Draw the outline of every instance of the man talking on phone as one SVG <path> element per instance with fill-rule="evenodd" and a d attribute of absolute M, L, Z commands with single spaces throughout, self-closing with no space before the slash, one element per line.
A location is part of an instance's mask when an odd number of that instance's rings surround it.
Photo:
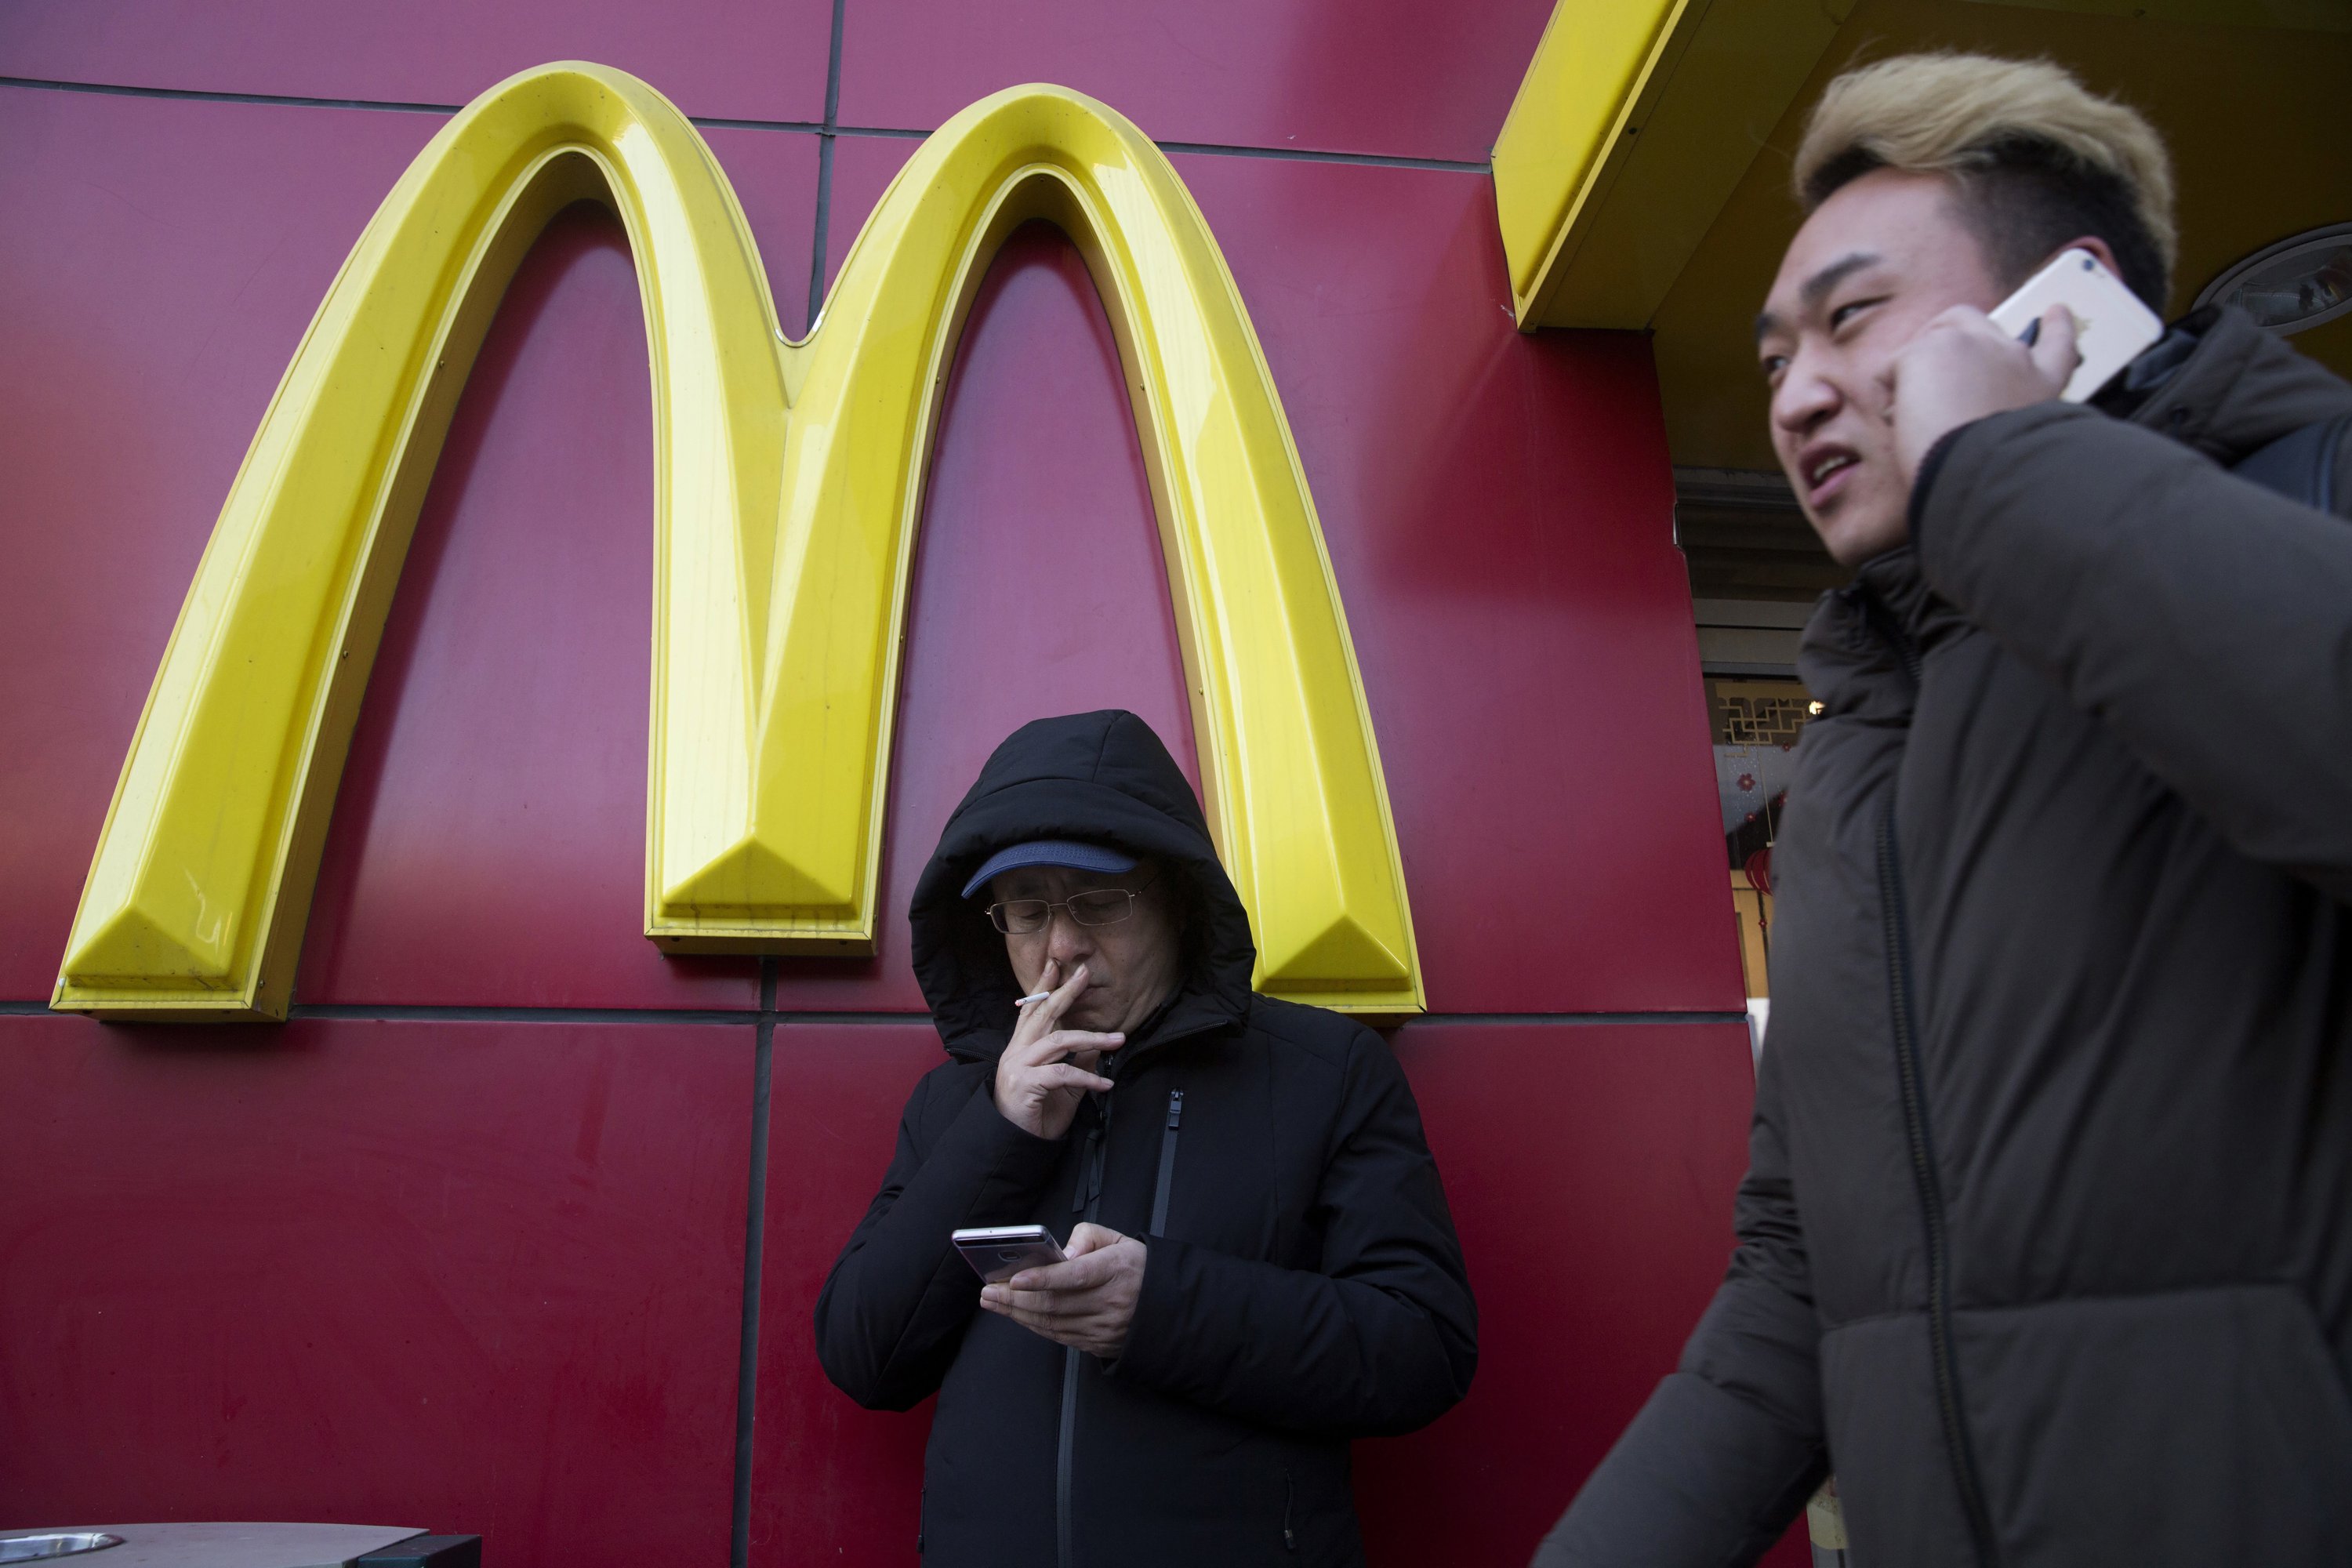
<path fill-rule="evenodd" d="M 1214 1564 L 1352 1565 L 1363 1562 L 1349 1489 L 1349 1438 L 1418 1428 L 1463 1398 L 1475 1365 L 1475 1314 L 1448 1209 L 1406 1079 L 1381 1037 L 1339 1015 L 1254 994 L 1250 921 L 1218 859 L 1192 787 L 1152 731 L 1131 712 L 1104 711 L 1035 721 L 1003 742 L 948 824 L 910 907 L 913 963 L 950 1058 L 916 1086 L 881 1189 L 834 1268 L 815 1312 L 819 1355 L 832 1381 L 865 1406 L 904 1411 L 937 1392 L 919 1539 L 927 1562 L 963 1568 L 1140 1568 Z M 986 1285 L 950 1241 L 958 1229 L 1039 1224 L 1068 1256 Z"/>
<path fill-rule="evenodd" d="M 2352 390 L 2231 308 L 2198 310 L 2131 361 L 2088 405 L 2060 400 L 2103 310 L 2044 312 L 2030 343 L 1991 324 L 1996 306 L 2059 255 L 2079 248 L 2160 314 L 2174 247 L 2165 150 L 2146 121 L 2049 64 L 1929 55 L 1885 60 L 1831 85 L 1796 155 L 1795 182 L 1806 213 L 1758 323 L 1776 449 L 1813 527 L 1857 580 L 1822 601 L 1805 633 L 1799 668 L 1815 700 L 1777 848 L 1772 1003 L 1730 1271 L 1682 1356 L 1537 1554 L 1543 1568 L 1753 1563 L 1832 1468 L 1853 1561 L 1905 1568 L 2352 1563 Z"/>

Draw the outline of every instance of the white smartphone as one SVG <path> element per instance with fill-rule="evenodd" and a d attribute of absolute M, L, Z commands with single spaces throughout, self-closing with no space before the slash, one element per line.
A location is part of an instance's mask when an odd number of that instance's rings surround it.
<path fill-rule="evenodd" d="M 2063 401 L 2082 402 L 2096 393 L 2131 361 L 2160 337 L 2164 329 L 2159 319 L 2088 250 L 2077 247 L 2063 252 L 2021 286 L 1990 314 L 1993 322 L 2013 336 L 2021 336 L 2054 305 L 2063 305 L 2075 320 L 2081 363 L 2061 395 Z"/>
<path fill-rule="evenodd" d="M 1064 1250 L 1046 1229 L 1039 1224 L 959 1229 L 951 1232 L 950 1241 L 986 1283 L 1000 1282 L 1024 1269 L 1067 1261 Z"/>

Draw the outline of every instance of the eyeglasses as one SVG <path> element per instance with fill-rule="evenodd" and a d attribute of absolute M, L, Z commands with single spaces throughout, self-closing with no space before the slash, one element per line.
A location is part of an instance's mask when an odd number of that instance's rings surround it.
<path fill-rule="evenodd" d="M 1045 929 L 1055 910 L 1065 910 L 1077 925 L 1095 928 L 1120 922 L 1132 917 L 1135 901 L 1157 882 L 1156 877 L 1138 889 L 1105 889 L 1078 893 L 1061 903 L 1040 899 L 1015 900 L 991 904 L 986 912 L 998 931 L 1007 935 L 1032 935 Z"/>

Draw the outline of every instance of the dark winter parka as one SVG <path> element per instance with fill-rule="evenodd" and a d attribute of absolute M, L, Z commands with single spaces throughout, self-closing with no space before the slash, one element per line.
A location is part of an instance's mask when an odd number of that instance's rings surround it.
<path fill-rule="evenodd" d="M 1755 1559 L 1833 1464 L 1854 1563 L 1864 1568 L 2352 1564 L 2352 529 L 2224 470 L 2280 436 L 2352 412 L 2352 390 L 2232 311 L 2195 316 L 2140 361 L 2102 409 L 2046 404 L 1968 425 L 1932 453 L 1913 496 L 1913 547 L 1873 562 L 1810 623 L 1800 668 L 1825 711 L 1805 732 L 1780 848 L 1771 1015 L 1730 1273 L 1682 1357 L 1539 1553 L 1539 1564 L 1739 1564 Z"/>
<path fill-rule="evenodd" d="M 1251 930 L 1188 784 L 1151 730 L 1131 713 L 1107 711 L 1034 721 L 1003 743 L 951 818 L 912 902 L 913 963 L 950 1056 L 911 1094 L 883 1186 L 835 1267 L 816 1309 L 817 1349 L 830 1378 L 864 1406 L 905 1410 L 937 1391 L 920 1523 L 925 1561 L 961 1568 L 1355 1563 L 1362 1561 L 1349 1486 L 1348 1438 L 1418 1428 L 1464 1397 L 1475 1366 L 1475 1311 L 1447 1206 L 1407 1081 L 1379 1036 L 1337 1015 L 1253 994 Z M 1008 1122 L 992 1101 L 993 1066 L 1008 1041 L 1017 990 L 1001 937 L 960 889 L 995 850 L 1036 838 L 1085 839 L 1160 860 L 1181 879 L 1187 909 L 1187 972 L 1177 995 L 1100 1068 L 1117 1087 L 1087 1100 L 1066 1139 L 1043 1141 Z M 977 1308 L 980 1280 L 948 1242 L 956 1227 L 1040 1222 L 1063 1240 L 1084 1219 L 1146 1241 L 1142 1289 L 1122 1356 L 1109 1364 Z"/>

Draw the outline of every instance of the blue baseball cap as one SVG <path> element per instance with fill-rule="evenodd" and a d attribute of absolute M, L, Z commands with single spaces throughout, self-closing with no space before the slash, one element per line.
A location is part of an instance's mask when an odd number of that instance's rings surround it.
<path fill-rule="evenodd" d="M 1009 870 L 1037 866 L 1053 866 L 1108 874 L 1122 874 L 1136 868 L 1136 858 L 1106 847 L 1070 840 L 1044 839 L 1026 842 L 1003 849 L 985 861 L 963 888 L 961 896 L 968 899 L 984 888 L 995 876 Z"/>

